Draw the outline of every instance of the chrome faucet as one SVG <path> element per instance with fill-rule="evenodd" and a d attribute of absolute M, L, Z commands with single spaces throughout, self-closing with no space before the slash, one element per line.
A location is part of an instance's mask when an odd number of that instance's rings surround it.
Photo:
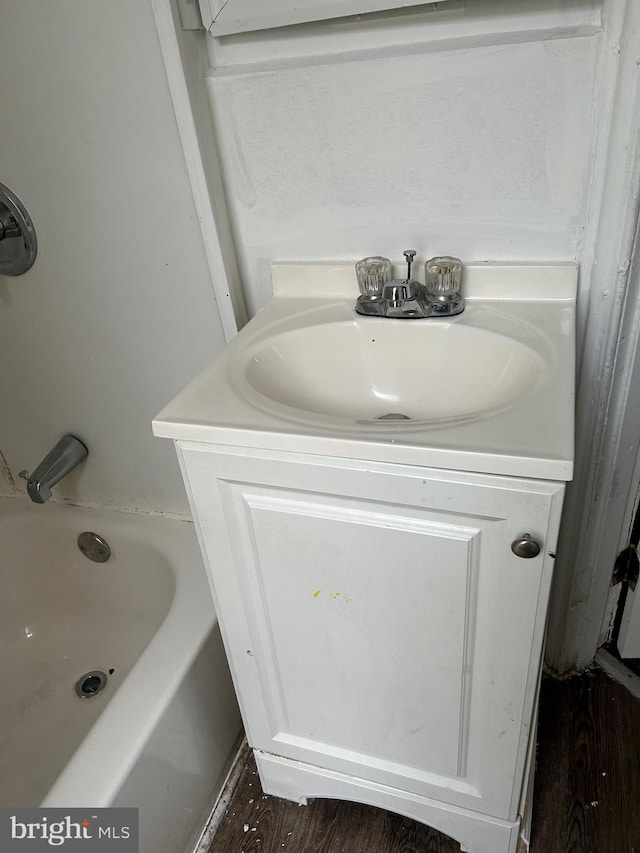
<path fill-rule="evenodd" d="M 356 272 L 361 293 L 355 307 L 357 312 L 364 315 L 388 317 L 403 319 L 451 316 L 461 313 L 464 309 L 464 300 L 459 293 L 462 265 L 457 258 L 447 256 L 431 258 L 425 265 L 425 285 L 411 278 L 411 269 L 416 254 L 415 250 L 407 250 L 403 252 L 407 265 L 407 278 L 390 280 L 391 265 L 388 259 L 377 256 L 364 259 L 356 264 Z"/>
<path fill-rule="evenodd" d="M 66 433 L 57 443 L 41 462 L 32 474 L 25 470 L 20 472 L 19 476 L 27 481 L 27 489 L 30 499 L 37 503 L 45 503 L 51 496 L 51 487 L 53 486 L 80 464 L 88 456 L 88 449 L 79 439 L 72 435 Z"/>

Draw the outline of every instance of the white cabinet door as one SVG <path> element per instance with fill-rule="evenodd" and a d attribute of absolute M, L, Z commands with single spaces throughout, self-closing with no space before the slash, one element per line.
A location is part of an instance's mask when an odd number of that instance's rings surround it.
<path fill-rule="evenodd" d="M 516 817 L 542 645 L 547 602 L 563 485 L 286 454 L 222 453 L 186 445 L 182 456 L 250 744 L 255 748 L 510 820 Z M 524 560 L 511 553 L 510 542 L 527 532 L 542 543 L 541 556 Z"/>

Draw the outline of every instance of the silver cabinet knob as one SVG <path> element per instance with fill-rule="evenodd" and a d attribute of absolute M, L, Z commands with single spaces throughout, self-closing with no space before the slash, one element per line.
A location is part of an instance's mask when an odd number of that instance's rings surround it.
<path fill-rule="evenodd" d="M 511 544 L 511 549 L 514 554 L 521 558 L 533 558 L 539 556 L 542 546 L 527 533 L 520 538 L 515 539 Z"/>

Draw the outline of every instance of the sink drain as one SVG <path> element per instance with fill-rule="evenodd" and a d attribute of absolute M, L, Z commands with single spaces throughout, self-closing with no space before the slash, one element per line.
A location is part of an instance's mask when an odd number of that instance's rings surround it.
<path fill-rule="evenodd" d="M 396 421 L 405 420 L 410 420 L 411 418 L 405 414 L 399 413 L 389 413 L 379 417 L 378 420 L 385 421 L 392 420 Z"/>
<path fill-rule="evenodd" d="M 101 692 L 106 686 L 109 677 L 102 671 L 90 671 L 82 676 L 75 684 L 75 693 L 81 698 L 91 698 Z"/>

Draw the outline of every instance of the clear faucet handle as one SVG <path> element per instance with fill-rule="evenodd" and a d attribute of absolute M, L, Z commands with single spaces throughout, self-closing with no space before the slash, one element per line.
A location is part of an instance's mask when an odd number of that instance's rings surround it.
<path fill-rule="evenodd" d="M 425 285 L 429 294 L 440 300 L 450 300 L 458 294 L 460 289 L 462 269 L 462 263 L 460 259 L 449 256 L 438 256 L 427 261 L 425 265 Z"/>
<path fill-rule="evenodd" d="M 386 258 L 378 256 L 373 256 L 364 258 L 356 263 L 356 272 L 361 298 L 366 301 L 373 301 L 381 298 L 384 285 L 391 280 L 391 262 Z"/>

